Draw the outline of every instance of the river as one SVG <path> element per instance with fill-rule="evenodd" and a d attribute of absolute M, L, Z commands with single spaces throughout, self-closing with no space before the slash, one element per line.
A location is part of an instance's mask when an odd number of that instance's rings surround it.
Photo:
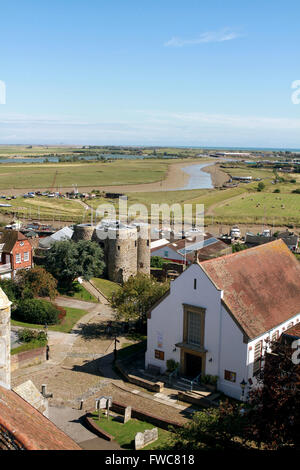
<path fill-rule="evenodd" d="M 181 169 L 190 176 L 188 183 L 183 187 L 178 189 L 182 190 L 203 189 L 210 189 L 214 188 L 214 187 L 210 173 L 202 171 L 202 168 L 212 165 L 212 161 L 208 163 L 205 163 L 186 166 Z"/>

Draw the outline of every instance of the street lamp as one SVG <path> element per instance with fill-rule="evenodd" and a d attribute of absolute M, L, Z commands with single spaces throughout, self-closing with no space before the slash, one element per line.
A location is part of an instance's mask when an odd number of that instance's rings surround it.
<path fill-rule="evenodd" d="M 244 379 L 243 377 L 243 379 L 240 383 L 240 384 L 242 391 L 242 396 L 244 399 L 245 388 L 247 384 Z"/>
<path fill-rule="evenodd" d="M 117 336 L 115 336 L 114 339 L 114 362 L 116 362 L 117 358 L 117 343 L 121 342 L 117 339 Z"/>

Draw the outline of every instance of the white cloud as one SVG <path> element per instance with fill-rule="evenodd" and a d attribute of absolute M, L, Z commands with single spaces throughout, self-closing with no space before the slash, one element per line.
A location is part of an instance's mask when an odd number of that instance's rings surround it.
<path fill-rule="evenodd" d="M 163 45 L 169 47 L 181 47 L 185 46 L 201 44 L 206 43 L 212 43 L 228 41 L 233 40 L 241 36 L 240 34 L 231 31 L 227 29 L 222 29 L 224 30 L 213 32 L 204 32 L 199 36 L 195 38 L 191 39 L 185 39 L 178 37 L 173 37 Z"/>
<path fill-rule="evenodd" d="M 81 117 L 63 116 L 4 115 L 0 116 L 0 144 L 15 143 L 44 143 L 89 144 L 168 145 L 226 146 L 231 147 L 239 146 L 254 147 L 271 147 L 300 148 L 300 118 L 258 116 L 236 115 L 199 112 L 173 112 L 161 110 L 125 110 L 117 112 L 110 120 L 100 115 L 98 120 L 85 119 Z"/>

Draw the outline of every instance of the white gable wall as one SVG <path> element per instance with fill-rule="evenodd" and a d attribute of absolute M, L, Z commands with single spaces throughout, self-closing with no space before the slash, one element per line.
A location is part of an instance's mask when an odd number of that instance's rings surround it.
<path fill-rule="evenodd" d="M 219 375 L 218 388 L 226 394 L 237 399 L 241 399 L 241 389 L 240 384 L 243 379 L 247 381 L 247 350 L 248 344 L 243 341 L 244 337 L 242 332 L 223 305 L 222 305 L 220 346 L 219 370 L 218 377 Z M 236 378 L 235 383 L 224 379 L 225 370 L 236 373 Z"/>

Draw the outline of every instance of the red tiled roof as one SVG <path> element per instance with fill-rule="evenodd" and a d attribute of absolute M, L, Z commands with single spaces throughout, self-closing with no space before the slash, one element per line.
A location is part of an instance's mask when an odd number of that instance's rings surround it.
<path fill-rule="evenodd" d="M 286 330 L 283 334 L 286 335 L 297 338 L 300 338 L 300 323 L 299 323 L 295 325 Z"/>
<path fill-rule="evenodd" d="M 203 262 L 199 264 L 219 290 L 224 290 L 223 302 L 249 338 L 252 339 L 262 334 L 277 325 L 300 313 L 300 264 L 282 240 L 278 240 L 270 243 L 218 258 Z"/>
<path fill-rule="evenodd" d="M 23 241 L 28 239 L 21 233 L 21 232 L 13 230 L 1 230 L 0 233 L 0 244 L 4 244 L 2 251 L 6 253 L 11 253 L 11 252 L 17 241 Z"/>
<path fill-rule="evenodd" d="M 65 433 L 59 429 L 49 420 L 17 394 L 0 386 L 0 426 L 8 431 L 22 446 L 28 450 L 81 450 L 79 446 L 69 437 Z"/>

